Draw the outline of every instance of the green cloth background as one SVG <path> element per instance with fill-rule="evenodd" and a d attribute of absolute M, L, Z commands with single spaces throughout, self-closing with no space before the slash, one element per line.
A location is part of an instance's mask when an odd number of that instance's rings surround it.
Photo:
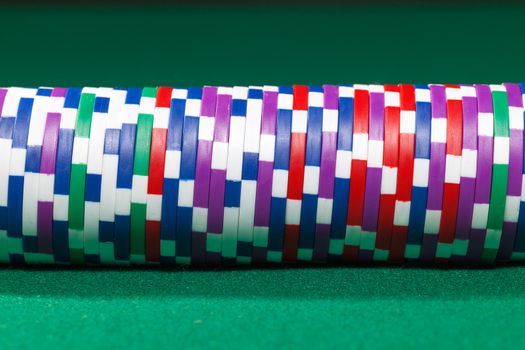
<path fill-rule="evenodd" d="M 405 267 L 331 267 L 206 271 L 199 270 L 113 269 L 0 269 L 0 340 L 2 348 L 114 349 L 199 348 L 382 348 L 386 349 L 455 348 L 525 348 L 525 269 L 517 265 L 487 269 L 441 269 Z M 196 8 L 136 7 L 124 8 L 0 8 L 0 85 L 94 85 L 117 86 L 231 84 L 284 84 L 437 82 L 454 83 L 525 81 L 524 7 L 509 6 L 491 7 L 460 7 L 451 5 L 418 7 L 308 7 L 238 8 L 230 7 Z"/>

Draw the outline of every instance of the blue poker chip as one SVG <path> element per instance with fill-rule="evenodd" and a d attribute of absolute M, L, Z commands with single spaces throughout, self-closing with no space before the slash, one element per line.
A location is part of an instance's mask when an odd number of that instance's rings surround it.
<path fill-rule="evenodd" d="M 118 199 L 116 202 L 114 230 L 114 252 L 116 263 L 127 263 L 130 259 L 130 251 L 131 239 L 130 235 L 131 225 L 130 217 L 131 195 L 133 174 L 134 154 L 134 149 L 140 100 L 141 101 L 142 89 L 138 88 L 131 88 L 127 90 L 124 107 L 128 112 L 122 121 L 120 136 L 118 156 L 119 157 L 116 187 L 116 195 Z"/>
<path fill-rule="evenodd" d="M 27 142 L 31 115 L 34 99 L 32 98 L 21 98 L 13 131 L 13 140 L 11 152 L 8 191 L 8 208 L 7 213 L 8 217 L 7 228 L 8 237 L 14 238 L 22 240 L 22 244 L 23 252 L 34 252 L 38 250 L 36 237 L 23 239 L 22 232 L 23 196 L 23 187 L 25 164 Z"/>
<path fill-rule="evenodd" d="M 306 145 L 304 177 L 302 201 L 300 217 L 300 231 L 297 260 L 311 261 L 313 256 L 313 252 L 315 240 L 315 234 L 318 198 L 321 155 L 323 112 L 324 100 L 323 88 L 319 86 L 310 86 L 308 94 L 307 129 Z"/>
<path fill-rule="evenodd" d="M 428 86 L 416 85 L 416 124 L 415 147 L 414 172 L 412 191 L 412 198 L 410 210 L 407 245 L 404 256 L 408 259 L 415 259 L 419 258 L 421 246 L 423 238 L 426 212 L 426 207 L 428 191 L 428 172 L 430 157 L 431 110 L 430 97 L 430 92 Z"/>
<path fill-rule="evenodd" d="M 176 251 L 176 263 L 187 264 L 191 263 L 192 245 L 192 229 L 193 207 L 193 201 L 188 199 L 193 199 L 193 195 L 198 139 L 200 106 L 202 95 L 202 88 L 190 88 L 188 91 L 188 97 L 186 102 L 182 138 L 181 165 L 180 171 L 179 190 L 177 209 L 177 229 L 175 233 Z"/>
<path fill-rule="evenodd" d="M 290 154 L 291 129 L 293 105 L 293 91 L 292 87 L 279 87 L 278 106 L 276 125 L 276 131 L 275 152 L 270 215 L 270 220 L 268 236 L 268 246 L 267 261 L 277 263 L 282 261 L 282 255 L 284 235 L 286 204 L 287 199 L 288 177 Z"/>
<path fill-rule="evenodd" d="M 53 252 L 55 262 L 62 263 L 69 262 L 68 218 L 67 210 L 70 185 L 71 164 L 73 147 L 74 131 L 81 92 L 81 88 L 69 88 L 65 97 L 64 106 L 61 118 L 61 126 L 59 131 L 57 151 L 54 190 L 53 234 Z"/>
<path fill-rule="evenodd" d="M 188 89 L 174 89 L 172 95 L 167 135 L 165 172 L 163 186 L 161 221 L 160 235 L 161 243 L 161 262 L 165 264 L 173 264 L 176 262 L 175 257 L 175 243 L 177 224 L 177 207 L 179 191 L 180 164 L 181 160 L 182 142 L 182 135 L 186 102 L 188 95 Z"/>

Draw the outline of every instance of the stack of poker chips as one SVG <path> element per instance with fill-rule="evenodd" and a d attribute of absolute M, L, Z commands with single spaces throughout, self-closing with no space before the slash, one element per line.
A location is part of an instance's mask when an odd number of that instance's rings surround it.
<path fill-rule="evenodd" d="M 490 263 L 497 261 L 525 261 L 525 211 L 524 116 L 525 84 L 508 83 L 500 85 L 355 85 L 170 88 L 0 88 L 0 262 L 15 264 L 167 264 L 216 265 L 309 262 L 353 263 L 360 262 Z"/>

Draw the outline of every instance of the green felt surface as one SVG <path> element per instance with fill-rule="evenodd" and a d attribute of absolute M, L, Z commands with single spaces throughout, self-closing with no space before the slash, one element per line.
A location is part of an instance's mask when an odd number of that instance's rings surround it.
<path fill-rule="evenodd" d="M 349 347 L 397 349 L 442 348 L 523 348 L 525 344 L 525 270 L 520 266 L 489 269 L 428 269 L 389 267 L 302 268 L 213 271 L 140 269 L 136 270 L 0 269 L 0 348 L 38 348 L 83 349 L 109 348 L 136 349 L 192 347 L 199 348 L 345 348 Z M 525 81 L 524 7 L 458 7 L 452 5 L 439 7 L 273 8 L 118 8 L 0 8 L 0 85 L 72 85 L 139 86 L 158 85 L 335 83 L 374 82 L 482 82 Z"/>

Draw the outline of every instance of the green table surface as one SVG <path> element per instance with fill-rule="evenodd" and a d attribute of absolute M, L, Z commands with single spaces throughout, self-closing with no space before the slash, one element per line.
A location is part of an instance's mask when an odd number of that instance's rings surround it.
<path fill-rule="evenodd" d="M 525 348 L 525 269 L 517 265 L 487 269 L 439 269 L 407 267 L 328 267 L 208 271 L 196 270 L 118 269 L 0 269 L 0 340 L 2 349 L 15 348 L 102 349 L 107 348 L 138 349 L 190 347 L 201 348 L 341 348 L 345 347 L 398 349 L 441 348 Z M 525 7 L 516 6 L 448 6 L 335 7 L 207 7 L 203 8 L 137 7 L 19 7 L 0 7 L 0 85 L 92 85 L 115 86 L 231 84 L 284 84 L 436 82 L 456 83 L 525 81 L 525 48 L 523 44 Z"/>

